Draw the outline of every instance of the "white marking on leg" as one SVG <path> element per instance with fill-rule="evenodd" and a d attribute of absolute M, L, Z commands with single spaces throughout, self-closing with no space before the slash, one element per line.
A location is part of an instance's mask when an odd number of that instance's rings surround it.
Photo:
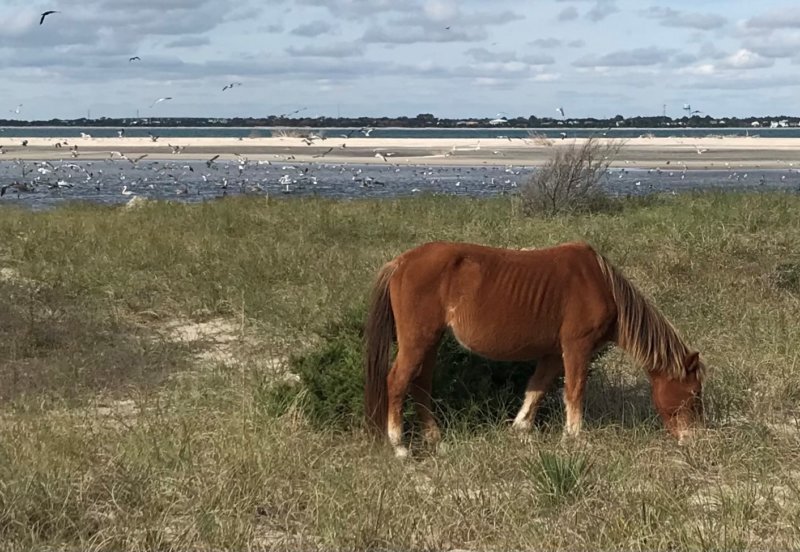
<path fill-rule="evenodd" d="M 401 458 L 408 456 L 408 450 L 402 443 L 402 423 L 395 422 L 394 420 L 390 420 L 388 424 L 388 438 L 395 451 L 395 456 Z"/>
<path fill-rule="evenodd" d="M 565 434 L 572 436 L 576 436 L 580 433 L 582 425 L 582 413 L 580 404 L 575 404 L 565 399 L 566 417 L 566 421 Z"/>
<path fill-rule="evenodd" d="M 534 406 L 544 395 L 544 393 L 540 391 L 526 391 L 524 402 L 513 422 L 512 427 L 514 430 L 527 431 L 532 427 L 532 422 L 535 415 L 535 410 Z"/>

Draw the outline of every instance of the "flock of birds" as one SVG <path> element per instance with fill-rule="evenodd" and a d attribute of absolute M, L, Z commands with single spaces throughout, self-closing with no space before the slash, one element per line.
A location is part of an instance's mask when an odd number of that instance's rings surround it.
<path fill-rule="evenodd" d="M 298 163 L 292 154 L 278 154 L 253 160 L 236 153 L 229 160 L 218 153 L 204 160 L 181 161 L 176 157 L 186 152 L 186 146 L 166 145 L 176 158 L 169 160 L 153 160 L 145 153 L 135 156 L 110 150 L 103 159 L 79 160 L 79 146 L 66 140 L 54 141 L 55 148 L 70 148 L 74 160 L 50 161 L 28 161 L 16 159 L 11 163 L 0 165 L 1 198 L 13 193 L 17 199 L 28 203 L 59 201 L 65 199 L 87 199 L 111 202 L 130 201 L 137 197 L 162 198 L 181 196 L 188 200 L 223 198 L 230 194 L 313 194 L 336 197 L 391 196 L 422 192 L 477 195 L 510 193 L 527 179 L 533 168 L 511 164 L 475 166 L 424 166 L 424 158 L 419 159 L 420 164 L 401 166 L 394 162 L 396 153 L 380 149 L 371 150 L 384 164 L 358 164 L 328 163 L 323 158 L 336 147 L 346 148 L 346 141 L 315 154 L 312 162 Z M 665 167 L 646 170 L 626 167 L 607 169 L 608 188 L 617 193 L 643 193 L 657 189 L 687 188 L 714 185 L 726 173 L 728 180 L 747 186 L 768 184 L 788 188 L 795 185 L 800 173 L 790 161 L 784 170 L 760 172 L 751 178 L 748 172 L 738 171 L 727 163 L 724 170 L 690 172 L 685 163 L 672 164 L 666 160 Z M 479 139 L 475 145 L 456 148 L 434 155 L 443 157 L 482 148 Z M 312 132 L 302 138 L 308 146 L 327 139 L 324 135 Z M 341 136 L 346 139 L 356 134 L 370 136 L 373 128 L 351 129 Z M 708 149 L 695 146 L 698 156 Z M 157 142 L 160 136 L 150 134 L 151 141 Z M 91 138 L 90 134 L 82 133 L 84 138 Z M 0 156 L 6 151 L 0 145 Z"/>
<path fill-rule="evenodd" d="M 450 167 L 342 164 L 321 162 L 309 164 L 293 164 L 293 156 L 274 155 L 272 159 L 249 160 L 245 155 L 234 154 L 234 160 L 220 160 L 219 153 L 203 161 L 149 160 L 147 153 L 133 157 L 114 150 L 104 160 L 51 162 L 15 160 L 13 165 L 6 166 L 7 171 L 14 167 L 20 177 L 0 188 L 0 197 L 13 192 L 19 200 L 28 194 L 48 199 L 79 198 L 103 199 L 114 202 L 124 199 L 130 200 L 139 195 L 151 198 L 184 196 L 188 199 L 224 198 L 229 194 L 248 194 L 303 193 L 333 196 L 376 195 L 394 195 L 405 192 L 417 193 L 421 191 L 477 193 L 505 193 L 518 186 L 519 179 L 528 169 L 510 166 L 468 167 Z M 421 187 L 410 187 L 412 182 Z"/>
<path fill-rule="evenodd" d="M 39 25 L 43 25 L 47 17 L 51 15 L 61 13 L 59 10 L 48 10 L 41 13 L 40 16 Z M 161 97 L 152 102 L 149 107 L 152 109 L 158 104 L 162 102 L 172 100 L 172 97 Z M 223 92 L 238 86 L 242 86 L 243 82 L 233 82 L 225 85 L 222 89 Z M 142 61 L 140 56 L 136 55 L 128 58 L 128 63 L 140 62 Z M 307 108 L 302 108 L 280 116 L 283 117 L 298 113 Z M 13 112 L 19 115 L 22 103 Z"/>

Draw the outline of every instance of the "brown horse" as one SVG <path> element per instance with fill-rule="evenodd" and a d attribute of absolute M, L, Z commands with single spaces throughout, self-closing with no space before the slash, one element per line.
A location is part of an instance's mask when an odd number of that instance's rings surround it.
<path fill-rule="evenodd" d="M 387 435 L 398 457 L 409 453 L 402 443 L 402 405 L 410 386 L 426 442 L 435 444 L 441 436 L 431 410 L 431 386 L 438 343 L 447 327 L 466 349 L 493 360 L 539 360 L 528 382 L 523 404 L 512 425 L 516 430 L 530 429 L 538 405 L 555 379 L 563 372 L 565 385 L 566 435 L 577 435 L 581 429 L 583 397 L 589 361 L 594 353 L 607 342 L 616 343 L 649 371 L 654 403 L 668 430 L 681 440 L 703 413 L 700 398 L 704 369 L 697 352 L 691 352 L 668 321 L 607 259 L 582 242 L 535 250 L 510 250 L 463 243 L 432 242 L 407 251 L 383 266 L 374 285 L 366 329 L 365 413 L 370 427 Z M 391 345 L 396 336 L 398 351 L 389 371 Z"/>

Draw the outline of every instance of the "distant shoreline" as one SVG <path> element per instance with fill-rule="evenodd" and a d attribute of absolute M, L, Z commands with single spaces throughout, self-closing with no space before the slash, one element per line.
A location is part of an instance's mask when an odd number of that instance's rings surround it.
<path fill-rule="evenodd" d="M 205 130 L 209 129 L 222 130 L 284 130 L 288 129 L 299 130 L 356 129 L 365 128 L 361 125 L 351 126 L 273 125 L 232 126 L 220 125 L 122 125 L 28 125 L 0 125 L 0 130 L 25 128 L 30 129 L 84 129 L 117 130 L 121 129 L 168 130 L 172 129 Z M 501 125 L 493 126 L 457 126 L 437 127 L 389 126 L 377 126 L 372 128 L 382 130 L 415 131 L 425 132 L 448 131 L 497 131 L 508 130 L 537 132 L 570 130 L 575 131 L 605 131 L 609 127 L 597 126 L 563 125 L 554 124 L 547 126 L 536 127 Z M 653 131 L 663 132 L 676 131 L 742 131 L 753 132 L 796 129 L 800 132 L 800 127 L 738 126 L 699 126 L 645 127 L 625 126 L 609 128 L 610 132 Z"/>

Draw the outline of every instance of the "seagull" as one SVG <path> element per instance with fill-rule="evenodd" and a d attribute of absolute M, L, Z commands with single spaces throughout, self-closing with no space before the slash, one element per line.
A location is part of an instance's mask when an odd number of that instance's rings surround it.
<path fill-rule="evenodd" d="M 154 101 L 150 106 L 151 108 L 155 106 L 156 104 L 173 99 L 172 97 L 163 97 Z"/>
<path fill-rule="evenodd" d="M 708 148 L 701 148 L 697 145 L 695 144 L 694 146 L 698 154 L 699 155 L 703 153 L 708 151 Z"/>
<path fill-rule="evenodd" d="M 563 108 L 564 107 L 558 107 L 556 110 L 561 114 L 562 118 L 565 118 L 565 114 Z"/>
<path fill-rule="evenodd" d="M 210 159 L 206 161 L 206 163 L 207 167 L 211 168 L 216 159 L 220 157 L 219 153 Z"/>
<path fill-rule="evenodd" d="M 135 61 L 141 61 L 141 58 L 138 56 L 132 56 L 134 57 L 130 57 L 128 61 L 130 62 L 128 63 Z"/>
<path fill-rule="evenodd" d="M 40 23 L 38 24 L 42 25 L 46 17 L 52 14 L 59 13 L 61 12 L 53 10 L 49 10 L 44 12 L 41 14 Z"/>
<path fill-rule="evenodd" d="M 225 90 L 234 88 L 236 86 L 242 86 L 242 83 L 240 82 L 233 82 L 223 87 L 222 91 L 226 91 Z"/>
<path fill-rule="evenodd" d="M 133 191 L 127 189 L 127 185 L 124 185 L 122 190 L 121 193 L 121 194 L 126 196 L 133 195 Z"/>
<path fill-rule="evenodd" d="M 296 114 L 307 109 L 307 107 L 303 107 L 303 108 L 298 109 L 289 113 L 288 113 L 280 115 L 278 116 L 282 118 L 291 115 Z"/>
<path fill-rule="evenodd" d="M 20 110 L 23 105 L 24 104 L 18 104 L 15 109 L 9 110 L 9 111 L 13 113 L 18 114 L 20 113 Z"/>

